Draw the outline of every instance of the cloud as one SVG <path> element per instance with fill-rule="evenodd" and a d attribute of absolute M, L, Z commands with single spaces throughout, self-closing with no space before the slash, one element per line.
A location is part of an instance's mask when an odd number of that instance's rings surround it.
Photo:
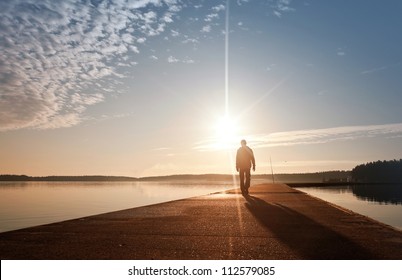
<path fill-rule="evenodd" d="M 240 7 L 243 3 L 247 3 L 251 0 L 237 0 L 237 3 Z"/>
<path fill-rule="evenodd" d="M 201 30 L 201 32 L 206 33 L 212 32 L 211 31 L 211 26 L 209 25 L 204 26 Z"/>
<path fill-rule="evenodd" d="M 221 11 L 225 10 L 225 6 L 222 4 L 212 7 L 212 11 L 216 12 L 217 13 Z"/>
<path fill-rule="evenodd" d="M 181 10 L 181 6 L 177 0 L 145 0 L 83 1 L 77 0 L 61 1 L 14 0 L 16 1 L 2 1 L 0 5 L 0 86 L 0 131 L 24 128 L 32 128 L 41 129 L 73 126 L 81 122 L 87 107 L 104 101 L 109 93 L 115 90 L 116 80 L 123 77 L 116 67 L 124 65 L 128 66 L 137 64 L 132 58 L 141 52 L 141 46 L 149 36 L 156 36 L 164 32 L 168 24 L 172 23 L 176 14 Z"/>
<path fill-rule="evenodd" d="M 219 18 L 219 15 L 216 13 L 212 13 L 214 14 L 210 14 L 205 17 L 204 21 L 209 22 L 211 22 L 215 19 Z"/>
<path fill-rule="evenodd" d="M 208 10 L 210 11 L 204 18 L 204 22 L 208 23 L 207 24 L 201 28 L 201 32 L 204 33 L 209 33 L 212 31 L 212 27 L 214 26 L 218 26 L 223 23 L 218 21 L 220 21 L 220 18 L 219 13 L 222 13 L 223 10 L 224 12 L 226 8 L 225 5 L 221 4 L 219 4 L 221 5 L 213 6 Z"/>
<path fill-rule="evenodd" d="M 361 72 L 362 75 L 372 74 L 374 73 L 383 71 L 388 69 L 388 66 L 382 66 L 384 67 L 371 68 L 373 69 L 366 70 Z"/>
<path fill-rule="evenodd" d="M 266 135 L 255 135 L 251 137 L 253 142 L 256 147 L 264 147 L 283 146 L 300 145 L 317 144 L 338 141 L 346 141 L 364 138 L 369 138 L 379 136 L 391 136 L 402 135 L 402 123 L 398 123 L 396 124 L 375 125 L 361 126 L 349 126 L 329 128 L 324 129 L 304 130 L 274 133 Z"/>
<path fill-rule="evenodd" d="M 110 120 L 128 118 L 134 116 L 135 114 L 134 112 L 130 112 L 128 113 L 123 113 L 107 114 L 103 114 L 99 116 L 95 116 L 87 117 L 84 119 L 87 121 L 91 121 L 97 123 L 98 123 Z"/>
<path fill-rule="evenodd" d="M 184 40 L 181 42 L 184 44 L 192 43 L 193 44 L 198 44 L 199 42 L 199 40 L 197 39 L 192 38 L 188 38 Z"/>
<path fill-rule="evenodd" d="M 170 63 L 181 63 L 190 64 L 195 63 L 195 61 L 191 59 L 186 58 L 181 60 L 173 56 L 169 56 L 167 60 Z"/>
<path fill-rule="evenodd" d="M 278 11 L 274 10 L 273 12 L 275 16 L 278 16 L 276 17 L 280 18 L 282 17 L 282 13 Z"/>
<path fill-rule="evenodd" d="M 345 56 L 346 54 L 345 50 L 342 48 L 338 48 L 337 51 L 337 55 L 340 56 Z"/>
<path fill-rule="evenodd" d="M 181 34 L 180 33 L 174 30 L 171 30 L 171 34 L 173 37 L 177 37 Z"/>
<path fill-rule="evenodd" d="M 319 129 L 290 131 L 267 134 L 249 135 L 247 138 L 248 142 L 255 148 L 302 145 L 321 144 L 337 141 L 349 141 L 364 138 L 369 138 L 383 136 L 393 138 L 402 136 L 402 123 L 397 123 L 395 124 L 374 125 L 360 126 L 349 126 Z M 194 149 L 202 151 L 207 151 L 216 149 L 217 146 L 215 138 L 211 138 L 195 144 Z M 230 146 L 231 149 L 235 148 L 238 144 L 237 138 Z"/>
<path fill-rule="evenodd" d="M 273 70 L 274 67 L 276 67 L 276 64 L 271 64 L 266 67 L 266 71 L 270 71 Z"/>
<path fill-rule="evenodd" d="M 401 66 L 401 62 L 396 62 L 396 63 L 385 65 L 378 67 L 368 69 L 361 72 L 362 75 L 366 75 L 375 73 L 380 72 L 387 70 L 391 70 L 395 68 L 399 68 Z"/>
<path fill-rule="evenodd" d="M 167 60 L 169 63 L 175 63 L 179 62 L 179 60 L 173 56 L 169 56 Z"/>
<path fill-rule="evenodd" d="M 147 38 L 141 37 L 143 38 L 139 38 L 138 37 L 137 42 L 141 44 L 145 43 L 146 39 Z"/>
<path fill-rule="evenodd" d="M 279 18 L 281 18 L 284 12 L 285 13 L 296 11 L 295 10 L 295 9 L 291 7 L 291 0 L 271 0 L 272 4 L 272 8 L 274 9 L 273 14 Z"/>

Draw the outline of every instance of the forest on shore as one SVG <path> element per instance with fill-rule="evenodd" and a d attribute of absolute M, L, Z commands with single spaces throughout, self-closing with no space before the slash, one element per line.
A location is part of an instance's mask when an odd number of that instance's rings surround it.
<path fill-rule="evenodd" d="M 351 174 L 353 182 L 374 183 L 402 183 L 402 159 L 398 160 L 386 161 L 377 161 L 359 165 L 352 169 Z"/>

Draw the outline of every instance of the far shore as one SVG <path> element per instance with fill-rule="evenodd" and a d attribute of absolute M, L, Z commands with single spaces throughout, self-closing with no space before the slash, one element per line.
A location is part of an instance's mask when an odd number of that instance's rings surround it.
<path fill-rule="evenodd" d="M 115 176 L 92 175 L 74 176 L 43 176 L 13 175 L 5 174 L 0 176 L 0 181 L 118 181 L 173 181 L 178 180 L 182 181 L 189 180 L 225 181 L 229 181 L 233 180 L 233 176 L 238 174 L 183 174 L 159 176 L 141 177 Z M 348 182 L 350 179 L 350 171 L 324 171 L 326 172 L 305 173 L 274 174 L 274 177 L 270 174 L 253 174 L 251 179 L 272 181 L 284 183 L 312 183 L 335 182 Z"/>
<path fill-rule="evenodd" d="M 11 175 L 0 175 L 0 182 L 85 182 L 145 182 L 178 181 L 182 182 L 189 181 L 204 181 L 209 183 L 227 181 L 233 181 L 234 175 L 237 180 L 237 174 L 180 174 L 178 175 L 155 176 L 149 177 L 138 177 L 116 176 L 89 175 L 79 176 L 43 176 Z M 350 175 L 350 171 L 325 171 L 327 172 L 306 173 L 274 174 L 274 177 L 270 174 L 256 174 L 252 175 L 252 181 L 257 181 L 281 183 L 297 188 L 308 187 L 347 186 L 350 185 L 363 185 L 367 184 L 374 185 L 397 184 L 401 184 L 401 182 L 369 182 L 353 181 Z"/>

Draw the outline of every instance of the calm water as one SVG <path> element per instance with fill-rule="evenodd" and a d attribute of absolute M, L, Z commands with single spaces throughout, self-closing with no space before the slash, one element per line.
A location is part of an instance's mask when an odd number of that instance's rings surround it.
<path fill-rule="evenodd" d="M 179 182 L 172 181 L 168 182 L 0 182 L 0 232 L 55 222 L 130 208 L 153 204 L 201 195 L 234 188 L 233 182 L 214 182 L 193 181 Z M 309 194 L 382 222 L 402 230 L 402 186 L 375 186 L 322 187 L 298 188 L 298 189 Z M 262 183 L 254 180 L 254 184 Z"/>
<path fill-rule="evenodd" d="M 97 214 L 158 203 L 207 194 L 228 189 L 233 189 L 233 182 L 193 182 L 189 181 L 183 182 L 175 182 L 170 182 L 0 182 L 0 232 L 77 218 Z"/>
<path fill-rule="evenodd" d="M 311 195 L 353 211 L 394 227 L 402 230 L 402 185 L 361 185 L 357 186 L 344 186 L 295 188 Z"/>

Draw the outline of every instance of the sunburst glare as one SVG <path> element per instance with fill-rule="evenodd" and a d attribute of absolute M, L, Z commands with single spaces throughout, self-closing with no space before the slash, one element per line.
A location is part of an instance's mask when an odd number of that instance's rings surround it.
<path fill-rule="evenodd" d="M 213 140 L 215 149 L 233 149 L 238 144 L 239 132 L 240 134 L 238 123 L 227 114 L 216 121 L 214 129 L 215 130 L 214 141 Z"/>

